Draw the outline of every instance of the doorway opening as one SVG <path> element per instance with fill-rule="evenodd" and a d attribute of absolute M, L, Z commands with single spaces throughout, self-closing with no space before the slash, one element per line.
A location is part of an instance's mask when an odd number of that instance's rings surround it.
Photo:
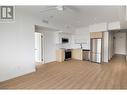
<path fill-rule="evenodd" d="M 53 60 L 55 60 L 55 54 L 56 46 L 54 41 L 55 39 L 54 35 L 56 31 L 60 31 L 59 30 L 52 28 L 47 27 L 38 25 L 35 25 L 35 62 L 37 66 L 35 67 L 38 67 L 38 65 L 45 64 L 52 61 Z"/>
<path fill-rule="evenodd" d="M 42 33 L 36 32 L 34 33 L 35 39 L 35 64 L 38 65 L 44 64 L 44 35 Z"/>
<path fill-rule="evenodd" d="M 113 30 L 109 32 L 109 60 L 113 58 L 111 57 L 117 57 L 118 58 L 119 57 L 123 59 L 124 61 L 126 59 L 127 51 L 126 53 L 127 47 L 127 38 L 126 40 L 127 35 L 126 31 L 127 31 L 126 29 L 122 29 L 120 30 Z"/>

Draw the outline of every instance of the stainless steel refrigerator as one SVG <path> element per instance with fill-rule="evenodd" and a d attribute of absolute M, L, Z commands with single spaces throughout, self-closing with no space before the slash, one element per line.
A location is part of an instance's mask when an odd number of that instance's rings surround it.
<path fill-rule="evenodd" d="M 91 41 L 91 60 L 92 62 L 101 63 L 102 59 L 102 39 L 100 38 L 92 38 Z"/>

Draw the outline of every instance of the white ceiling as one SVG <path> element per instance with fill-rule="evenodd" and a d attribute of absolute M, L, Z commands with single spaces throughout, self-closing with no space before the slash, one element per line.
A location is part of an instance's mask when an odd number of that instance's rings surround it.
<path fill-rule="evenodd" d="M 49 24 L 54 25 L 58 27 L 67 28 L 73 28 L 84 27 L 93 24 L 97 23 L 106 22 L 121 21 L 121 23 L 125 24 L 125 6 L 64 6 L 64 10 L 63 11 L 59 11 L 54 7 L 56 6 L 20 6 L 22 9 L 32 13 L 32 14 L 36 14 L 37 16 L 41 18 L 42 21 L 48 21 Z M 46 10 L 50 8 L 54 8 L 50 10 Z M 127 25 L 122 25 L 125 26 Z"/>

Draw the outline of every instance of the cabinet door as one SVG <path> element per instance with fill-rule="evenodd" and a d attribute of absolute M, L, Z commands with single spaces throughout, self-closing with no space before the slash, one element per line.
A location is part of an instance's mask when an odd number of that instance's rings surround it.
<path fill-rule="evenodd" d="M 91 38 L 103 38 L 103 32 L 91 32 L 90 35 Z"/>
<path fill-rule="evenodd" d="M 82 60 L 83 58 L 83 56 L 82 49 L 73 49 L 72 52 L 72 57 L 73 59 Z"/>
<path fill-rule="evenodd" d="M 64 61 L 65 57 L 65 50 L 63 49 L 58 49 L 60 50 L 56 50 L 56 59 L 59 63 L 60 62 Z"/>

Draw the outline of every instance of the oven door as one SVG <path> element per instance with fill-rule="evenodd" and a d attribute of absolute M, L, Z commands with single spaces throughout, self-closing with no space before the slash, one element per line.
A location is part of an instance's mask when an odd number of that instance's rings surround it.
<path fill-rule="evenodd" d="M 65 60 L 71 59 L 71 51 L 65 51 Z"/>

